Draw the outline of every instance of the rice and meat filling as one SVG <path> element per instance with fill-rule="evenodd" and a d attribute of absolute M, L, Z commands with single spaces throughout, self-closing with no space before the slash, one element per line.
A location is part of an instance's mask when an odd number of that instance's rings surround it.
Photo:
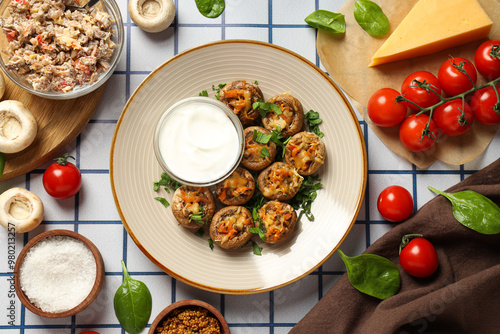
<path fill-rule="evenodd" d="M 91 84 L 96 81 L 101 70 L 106 71 L 110 68 L 109 60 L 116 46 L 111 39 L 114 33 L 112 28 L 113 22 L 109 14 L 93 8 L 88 8 L 72 11 L 66 9 L 71 0 L 12 0 L 9 9 L 9 17 L 0 19 L 0 24 L 9 42 L 9 48 L 2 51 L 8 54 L 9 60 L 5 67 L 16 72 L 31 84 L 36 91 L 58 91 L 67 92 L 73 89 L 76 85 Z"/>

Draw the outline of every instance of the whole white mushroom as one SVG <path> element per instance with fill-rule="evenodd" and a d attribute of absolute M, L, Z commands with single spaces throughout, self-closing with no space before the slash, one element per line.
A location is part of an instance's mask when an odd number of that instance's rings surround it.
<path fill-rule="evenodd" d="M 0 103 L 0 152 L 5 153 L 13 153 L 20 152 L 31 144 L 36 136 L 37 132 L 37 123 L 31 112 L 19 101 L 11 100 L 6 100 L 1 102 Z"/>
<path fill-rule="evenodd" d="M 6 191 L 0 195 L 0 225 L 9 230 L 10 232 L 13 227 L 16 233 L 22 233 L 31 231 L 39 225 L 43 219 L 44 213 L 43 203 L 37 195 L 30 191 L 19 187 L 15 187 Z"/>
<path fill-rule="evenodd" d="M 129 0 L 128 7 L 129 14 L 133 22 L 140 28 L 145 31 L 154 33 L 163 31 L 169 27 L 173 21 L 175 16 L 175 5 L 173 0 Z"/>

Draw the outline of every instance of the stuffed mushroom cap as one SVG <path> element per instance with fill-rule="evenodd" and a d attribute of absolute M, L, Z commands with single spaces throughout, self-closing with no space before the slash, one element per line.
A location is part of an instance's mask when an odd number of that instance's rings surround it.
<path fill-rule="evenodd" d="M 249 124 L 255 121 L 260 117 L 260 113 L 252 107 L 253 103 L 263 99 L 263 94 L 260 88 L 256 84 L 250 83 L 244 80 L 234 81 L 227 84 L 221 89 L 219 100 L 227 105 L 239 118 L 242 124 Z"/>
<path fill-rule="evenodd" d="M 258 185 L 259 189 L 263 195 L 265 197 L 272 200 L 286 201 L 294 197 L 297 193 L 303 181 L 303 177 L 299 174 L 295 168 L 283 162 L 275 162 L 260 173 L 258 177 Z"/>
<path fill-rule="evenodd" d="M 281 114 L 279 115 L 275 112 L 268 112 L 266 116 L 262 120 L 264 127 L 270 131 L 276 131 L 280 130 L 282 135 L 285 137 L 291 136 L 301 131 L 304 120 L 304 114 L 301 102 L 296 98 L 288 94 L 280 94 L 270 98 L 267 102 L 276 104 L 281 110 Z"/>
<path fill-rule="evenodd" d="M 221 182 L 215 185 L 214 191 L 217 198 L 225 205 L 242 205 L 249 201 L 253 195 L 255 190 L 255 181 L 253 175 L 247 170 L 239 166 L 231 175 Z"/>
<path fill-rule="evenodd" d="M 262 135 L 269 135 L 270 131 L 262 127 L 256 126 L 251 126 L 244 129 L 245 142 L 245 146 L 241 164 L 248 169 L 252 171 L 259 171 L 269 166 L 274 161 L 277 151 L 275 142 L 269 141 L 266 143 L 259 142 L 259 138 Z M 254 140 L 254 132 L 256 136 Z"/>
<path fill-rule="evenodd" d="M 254 227 L 254 223 L 251 212 L 246 208 L 242 206 L 227 206 L 216 212 L 210 225 L 209 232 L 211 238 L 215 244 L 225 249 L 234 249 L 244 246 L 251 238 L 253 234 L 248 230 Z"/>
<path fill-rule="evenodd" d="M 183 185 L 174 192 L 171 205 L 173 214 L 179 224 L 191 230 L 196 231 L 212 218 L 215 213 L 216 207 L 215 199 L 211 191 L 205 187 L 194 187 Z"/>
<path fill-rule="evenodd" d="M 326 153 L 326 148 L 320 137 L 313 133 L 305 131 L 296 134 L 290 139 L 285 147 L 285 155 L 284 159 L 286 163 L 296 168 L 300 175 L 311 175 L 318 171 L 320 167 L 324 164 Z"/>
<path fill-rule="evenodd" d="M 294 230 L 297 220 L 297 214 L 293 207 L 289 204 L 278 201 L 269 201 L 259 208 L 257 213 L 260 219 L 260 227 L 264 232 L 266 243 L 275 244 L 283 241 L 290 237 Z"/>

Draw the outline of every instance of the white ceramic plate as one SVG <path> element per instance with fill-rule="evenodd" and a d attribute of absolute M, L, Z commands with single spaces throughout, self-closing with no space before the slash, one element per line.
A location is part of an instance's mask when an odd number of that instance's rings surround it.
<path fill-rule="evenodd" d="M 128 101 L 117 124 L 111 146 L 110 169 L 111 184 L 115 202 L 124 225 L 135 243 L 152 261 L 168 274 L 190 285 L 213 292 L 229 294 L 248 294 L 272 290 L 294 282 L 315 270 L 337 249 L 353 225 L 363 200 L 367 173 L 366 153 L 362 133 L 357 119 L 347 100 L 333 81 L 320 69 L 304 58 L 284 48 L 256 41 L 232 40 L 207 44 L 177 55 L 152 72 L 137 89 Z M 320 113 L 327 154 L 325 165 L 319 171 L 324 188 L 319 191 L 312 210 L 316 218 L 313 222 L 302 217 L 293 236 L 280 245 L 263 245 L 263 256 L 253 255 L 251 246 L 227 252 L 216 246 L 212 251 L 207 244 L 208 234 L 200 238 L 178 225 L 170 210 L 153 198 L 161 195 L 170 201 L 171 195 L 161 190 L 157 193 L 153 191 L 153 182 L 159 180 L 162 172 L 153 152 L 153 133 L 157 121 L 165 110 L 176 101 L 198 94 L 206 89 L 213 98 L 212 86 L 236 80 L 257 81 L 266 98 L 289 91 L 302 102 L 305 111 L 314 110 Z"/>

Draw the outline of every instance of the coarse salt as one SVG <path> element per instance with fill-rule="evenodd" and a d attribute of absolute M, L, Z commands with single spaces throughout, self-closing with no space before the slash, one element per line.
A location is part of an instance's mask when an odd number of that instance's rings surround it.
<path fill-rule="evenodd" d="M 72 309 L 82 302 L 90 293 L 95 281 L 97 268 L 95 259 L 90 249 L 81 241 L 72 237 L 64 236 L 52 236 L 43 239 L 34 245 L 27 253 L 20 268 L 20 284 L 22 289 L 31 302 L 43 311 L 53 313 L 59 313 Z"/>

